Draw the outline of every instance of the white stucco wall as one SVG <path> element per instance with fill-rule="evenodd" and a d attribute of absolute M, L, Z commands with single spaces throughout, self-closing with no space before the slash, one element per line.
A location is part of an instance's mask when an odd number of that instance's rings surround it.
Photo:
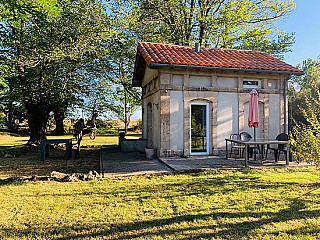
<path fill-rule="evenodd" d="M 184 76 L 182 75 L 172 75 L 172 85 L 175 86 L 182 86 L 184 85 L 183 78 L 184 80 Z"/>
<path fill-rule="evenodd" d="M 217 86 L 221 88 L 237 88 L 238 86 L 238 78 L 219 77 L 217 79 Z"/>
<path fill-rule="evenodd" d="M 142 81 L 142 86 L 144 86 L 153 79 L 157 76 L 158 76 L 159 72 L 157 71 L 159 70 L 151 69 L 147 66 L 146 65 L 144 77 Z"/>
<path fill-rule="evenodd" d="M 193 87 L 210 87 L 211 85 L 211 77 L 207 76 L 194 76 L 190 75 L 189 80 L 189 85 Z"/>
<path fill-rule="evenodd" d="M 225 138 L 229 138 L 230 134 L 234 133 L 238 133 L 238 123 L 239 119 L 238 114 L 238 98 L 237 93 L 226 93 L 220 92 L 218 96 L 218 100 L 217 121 L 217 143 L 219 145 L 214 147 L 217 148 L 221 149 L 225 148 Z"/>
<path fill-rule="evenodd" d="M 268 80 L 267 85 L 268 83 L 268 89 L 278 89 L 278 81 L 276 80 Z"/>
<path fill-rule="evenodd" d="M 158 146 L 159 140 L 159 135 L 160 131 L 159 126 L 160 114 L 159 107 L 158 107 L 160 103 L 160 94 L 161 93 L 157 92 L 156 93 L 152 95 L 154 105 L 153 106 L 153 144 L 156 148 L 160 147 Z"/>
<path fill-rule="evenodd" d="M 242 90 L 242 80 L 257 80 L 261 81 L 262 95 L 259 100 L 265 104 L 259 104 L 260 110 L 260 121 L 264 121 L 265 125 L 257 129 L 257 137 L 267 137 L 273 140 L 280 132 L 281 127 L 280 116 L 281 102 L 282 96 L 276 90 L 280 85 L 280 80 L 273 77 L 265 76 L 260 80 L 259 75 L 245 76 L 239 76 L 236 74 L 225 74 L 217 75 L 205 73 L 202 76 L 200 71 L 166 71 L 161 69 L 159 74 L 157 70 L 146 68 L 145 75 L 143 81 L 144 86 L 145 96 L 151 93 L 155 93 L 143 100 L 143 105 L 144 109 L 143 116 L 143 137 L 146 138 L 147 132 L 147 103 L 152 102 L 152 141 L 155 148 L 165 150 L 170 149 L 179 151 L 189 149 L 188 137 L 189 133 L 187 127 L 189 123 L 183 111 L 184 105 L 191 101 L 199 101 L 206 99 L 210 101 L 210 126 L 213 126 L 210 136 L 210 149 L 214 146 L 214 151 L 218 149 L 225 150 L 225 138 L 229 138 L 230 134 L 242 131 L 248 131 L 253 137 L 253 129 L 247 126 L 248 108 L 248 97 L 243 95 L 249 95 L 248 90 Z M 162 94 L 161 99 L 165 104 L 159 107 L 160 93 Z M 153 78 L 156 83 L 149 83 Z M 264 111 L 263 106 L 270 107 Z M 161 136 L 163 144 L 159 145 Z M 163 115 L 160 117 L 160 107 Z M 240 99 L 240 110 L 239 108 L 238 99 Z M 189 154 L 188 151 L 183 153 Z M 186 88 L 182 88 L 183 84 Z M 149 91 L 145 91 L 148 87 Z M 186 108 L 186 112 L 190 111 Z M 161 78 L 161 85 L 159 84 Z M 266 116 L 262 115 L 263 112 Z"/>
<path fill-rule="evenodd" d="M 147 138 L 147 100 L 145 99 L 143 99 L 142 102 L 143 111 L 142 116 L 142 121 L 143 119 L 142 126 L 142 138 L 145 139 Z"/>
<path fill-rule="evenodd" d="M 183 92 L 179 91 L 170 91 L 170 149 L 175 150 L 183 150 L 184 146 L 184 137 L 183 139 L 184 126 L 183 122 L 184 120 L 183 115 L 184 117 L 183 106 L 184 106 L 183 101 Z"/>
<path fill-rule="evenodd" d="M 277 135 L 281 133 L 280 130 L 280 95 L 278 94 L 270 94 L 269 97 L 269 127 L 268 125 L 269 133 L 269 139 L 275 139 Z"/>

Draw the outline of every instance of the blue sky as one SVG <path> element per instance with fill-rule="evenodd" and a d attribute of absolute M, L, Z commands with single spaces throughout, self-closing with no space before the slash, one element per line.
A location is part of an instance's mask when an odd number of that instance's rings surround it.
<path fill-rule="evenodd" d="M 308 58 L 315 59 L 320 55 L 320 0 L 296 0 L 296 9 L 290 14 L 288 18 L 284 21 L 279 22 L 279 26 L 281 30 L 285 30 L 287 32 L 295 32 L 296 41 L 292 48 L 292 52 L 285 55 L 285 62 L 295 66 Z"/>

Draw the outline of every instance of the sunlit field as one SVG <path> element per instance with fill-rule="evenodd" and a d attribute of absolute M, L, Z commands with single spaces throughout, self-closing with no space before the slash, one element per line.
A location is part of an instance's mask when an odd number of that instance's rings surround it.
<path fill-rule="evenodd" d="M 219 171 L 195 174 L 184 174 L 152 175 L 110 178 L 88 182 L 67 183 L 45 182 L 4 185 L 0 186 L 0 199 L 1 203 L 0 214 L 0 235 L 5 239 L 99 239 L 166 239 L 320 239 L 320 176 L 318 170 L 310 168 L 291 170 L 258 170 L 245 172 L 239 171 Z"/>
<path fill-rule="evenodd" d="M 320 173 L 316 167 L 308 168 L 272 169 L 242 171 L 238 170 L 228 170 L 189 174 L 166 174 L 105 178 L 88 182 L 74 182 L 70 183 L 54 182 L 0 183 L 0 239 L 171 239 L 320 239 Z M 80 159 L 64 160 L 64 149 L 53 149 L 51 157 L 44 162 L 40 162 L 39 151 L 33 151 L 18 157 L 8 158 L 0 158 L 0 178 L 15 176 L 49 175 L 52 170 L 68 173 L 99 170 L 99 145 L 109 146 L 117 144 L 118 138 L 114 136 L 98 136 L 94 141 L 85 136 L 83 143 L 85 147 L 80 150 Z M 0 146 L 17 148 L 27 141 L 27 137 L 0 135 Z M 72 136 L 63 136 L 64 139 Z"/>

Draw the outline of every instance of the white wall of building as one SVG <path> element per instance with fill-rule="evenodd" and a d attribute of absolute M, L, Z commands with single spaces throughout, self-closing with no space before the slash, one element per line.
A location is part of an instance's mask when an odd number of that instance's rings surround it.
<path fill-rule="evenodd" d="M 238 97 L 237 93 L 231 93 L 221 92 L 220 91 L 218 100 L 217 123 L 217 132 L 218 146 L 214 146 L 220 149 L 225 148 L 225 138 L 229 138 L 230 134 L 234 133 L 238 133 L 238 123 L 239 119 L 238 112 Z"/>
<path fill-rule="evenodd" d="M 280 128 L 280 123 L 281 125 L 280 118 L 280 95 L 278 94 L 270 94 L 269 97 L 269 125 L 268 127 L 269 131 L 268 136 L 269 134 L 269 139 L 275 139 L 277 135 L 281 133 Z"/>
<path fill-rule="evenodd" d="M 211 77 L 203 76 L 194 76 L 190 75 L 189 81 L 189 85 L 193 87 L 210 87 L 211 85 Z"/>
<path fill-rule="evenodd" d="M 155 148 L 156 148 L 160 147 L 158 145 L 160 137 L 159 138 L 160 130 L 160 113 L 159 109 L 160 101 L 160 92 L 157 92 L 152 95 L 153 99 L 153 136 L 153 144 Z"/>
<path fill-rule="evenodd" d="M 151 69 L 147 66 L 146 65 L 144 77 L 142 81 L 142 86 L 144 86 L 149 82 L 155 78 L 157 75 L 158 77 L 159 71 L 155 69 Z"/>
<path fill-rule="evenodd" d="M 146 139 L 147 137 L 148 126 L 147 125 L 148 121 L 147 116 L 147 109 L 148 103 L 151 103 L 152 109 L 152 142 L 154 147 L 158 147 L 159 139 L 159 134 L 160 130 L 159 125 L 160 114 L 159 111 L 159 106 L 160 94 L 161 93 L 157 92 L 153 94 L 142 100 L 144 109 L 143 114 L 143 123 L 142 138 Z"/>
<path fill-rule="evenodd" d="M 217 86 L 221 88 L 237 88 L 238 86 L 238 78 L 218 77 L 217 80 Z"/>
<path fill-rule="evenodd" d="M 175 86 L 184 86 L 184 81 L 183 83 L 184 79 L 184 76 L 182 75 L 172 75 L 172 85 Z"/>
<path fill-rule="evenodd" d="M 213 126 L 211 137 L 214 149 L 225 150 L 225 139 L 229 137 L 231 133 L 239 133 L 239 129 L 247 132 L 253 136 L 253 128 L 248 127 L 249 98 L 243 95 L 249 94 L 248 90 L 243 90 L 241 78 L 233 75 L 217 76 L 202 75 L 204 76 L 182 74 L 183 72 L 175 74 L 164 72 L 157 80 L 158 71 L 146 68 L 145 76 L 143 80 L 143 86 L 145 86 L 146 97 L 143 101 L 143 138 L 147 138 L 147 106 L 149 102 L 152 104 L 152 137 L 153 147 L 157 148 L 168 149 L 179 151 L 185 150 L 188 144 L 185 138 L 188 134 L 185 128 L 187 127 L 184 110 L 185 101 L 190 101 L 187 99 L 193 99 L 201 101 L 207 98 L 210 102 L 210 126 Z M 265 136 L 273 140 L 281 131 L 281 94 L 277 90 L 279 85 L 277 79 L 261 79 L 257 78 L 260 82 L 263 89 L 260 101 L 265 103 L 259 103 L 260 126 L 256 131 L 256 137 L 259 138 Z M 161 98 L 165 95 L 165 103 L 171 106 L 164 112 L 167 127 L 163 132 L 163 126 L 160 117 L 160 94 L 163 94 Z M 163 85 L 171 85 L 171 89 L 164 91 L 159 84 L 161 79 Z M 166 145 L 160 145 L 160 132 L 166 137 L 162 140 Z M 167 111 L 170 111 L 170 117 L 168 117 Z M 269 107 L 266 111 L 263 107 Z M 212 87 L 209 89 L 203 89 L 207 87 Z M 185 89 L 180 87 L 185 85 Z M 187 87 L 192 87 L 190 91 Z M 241 109 L 239 109 L 239 99 Z M 153 94 L 148 96 L 151 92 Z M 153 82 L 149 81 L 156 80 Z M 242 79 L 247 80 L 247 78 Z"/>
<path fill-rule="evenodd" d="M 183 137 L 184 129 L 184 111 L 183 106 L 184 108 L 183 99 L 183 92 L 181 91 L 170 91 L 170 149 L 175 150 L 183 150 L 184 146 L 184 135 Z"/>

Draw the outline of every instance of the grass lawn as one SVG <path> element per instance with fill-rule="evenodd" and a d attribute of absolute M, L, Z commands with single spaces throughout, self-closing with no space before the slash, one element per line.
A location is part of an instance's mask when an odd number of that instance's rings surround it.
<path fill-rule="evenodd" d="M 64 159 L 65 153 L 63 149 L 56 149 L 50 150 L 50 158 L 47 158 L 45 162 L 40 162 L 40 154 L 39 150 L 28 153 L 19 157 L 11 158 L 0 158 L 0 179 L 3 178 L 15 176 L 49 175 L 53 171 L 58 171 L 66 173 L 71 173 L 75 172 L 88 173 L 88 171 L 93 170 L 99 171 L 99 150 L 101 145 L 113 145 L 118 144 L 118 136 L 97 136 L 96 139 L 92 140 L 87 136 L 85 135 L 81 143 L 82 146 L 87 146 L 86 148 L 82 148 L 80 152 L 80 159 L 72 159 L 67 161 Z M 9 135 L 6 133 L 0 133 L 0 151 L 6 151 L 21 147 L 21 146 L 27 142 L 29 138 L 13 135 Z M 48 136 L 48 139 L 61 138 L 72 138 L 71 134 L 62 136 Z M 140 135 L 130 135 L 126 138 L 136 138 Z"/>
<path fill-rule="evenodd" d="M 23 137 L 9 134 L 5 133 L 0 133 L 0 152 L 2 151 L 6 151 L 10 149 L 15 149 L 13 148 L 19 147 L 26 143 L 28 141 L 28 137 Z"/>
<path fill-rule="evenodd" d="M 58 182 L 35 182 L 8 184 L 0 183 L 0 239 L 171 239 L 314 239 L 320 239 L 320 173 L 318 168 L 308 168 L 272 169 L 242 171 L 227 170 L 192 174 L 169 174 L 106 178 L 89 182 L 62 183 Z M 0 177 L 28 175 L 47 175 L 53 170 L 65 172 L 85 172 L 98 168 L 99 149 L 96 145 L 112 145 L 117 143 L 117 137 L 100 136 L 93 140 L 85 137 L 83 145 L 90 146 L 81 150 L 81 160 L 64 160 L 64 151 L 57 149 L 52 151 L 52 155 L 45 163 L 39 162 L 39 152 L 35 151 L 17 158 L 0 158 Z M 15 148 L 23 145 L 28 138 L 4 135 L 0 135 L 0 145 L 4 148 Z"/>
<path fill-rule="evenodd" d="M 11 149 L 22 146 L 22 145 L 27 143 L 29 137 L 23 136 L 13 135 L 15 134 L 0 133 L 0 151 L 5 151 L 9 149 Z M 86 135 L 85 135 L 81 143 L 81 145 L 85 146 L 96 145 L 94 146 L 109 145 L 113 145 L 118 144 L 118 136 L 98 136 L 93 140 L 92 140 Z M 71 135 L 64 135 L 62 136 L 48 136 L 48 139 L 66 139 L 73 138 L 73 136 Z M 131 134 L 127 136 L 125 137 L 129 139 L 132 138 L 138 138 L 141 136 L 138 134 Z"/>
<path fill-rule="evenodd" d="M 72 183 L 42 182 L 5 185 L 0 186 L 0 239 L 67 239 L 116 239 L 320 239 L 320 174 L 316 168 L 287 170 L 257 170 L 245 172 L 239 171 L 221 171 L 193 174 L 183 174 L 151 175 L 113 178 L 106 178 L 98 181 Z"/>

